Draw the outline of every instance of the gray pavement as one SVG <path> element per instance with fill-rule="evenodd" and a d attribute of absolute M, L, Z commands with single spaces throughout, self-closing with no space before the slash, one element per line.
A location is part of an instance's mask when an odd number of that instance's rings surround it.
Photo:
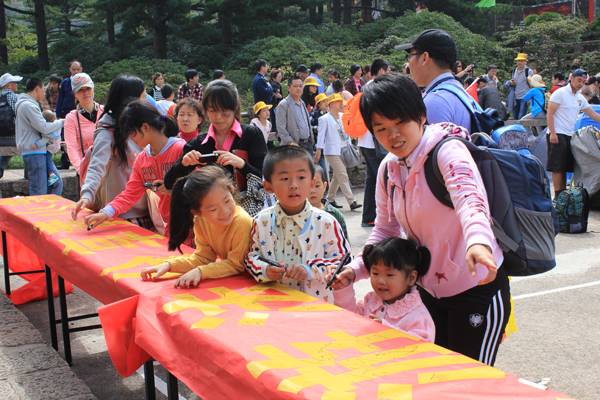
<path fill-rule="evenodd" d="M 600 211 L 591 211 L 588 233 L 579 235 L 560 234 L 556 237 L 558 266 L 551 272 L 534 277 L 514 278 L 511 282 L 511 289 L 514 297 L 515 311 L 519 331 L 514 334 L 500 347 L 496 367 L 536 383 L 549 377 L 548 387 L 580 400 L 600 400 L 600 317 Z M 143 380 L 139 373 L 123 379 L 116 373 L 106 349 L 104 338 L 100 330 L 72 334 L 73 366 L 69 369 L 87 385 L 98 399 L 144 399 Z M 340 192 L 336 201 L 345 207 L 341 210 L 346 219 L 354 255 L 358 253 L 371 232 L 371 228 L 361 228 L 361 210 L 350 211 Z M 45 343 L 49 342 L 46 302 L 35 302 L 17 307 L 39 331 Z M 76 288 L 75 292 L 67 296 L 72 314 L 92 312 L 101 304 Z M 372 288 L 366 279 L 356 284 L 357 298 L 361 298 Z M 180 400 L 199 398 L 180 383 Z M 3 391 L 9 379 L 4 378 L 2 365 L 0 362 L 0 398 L 4 400 Z M 363 199 L 363 189 L 354 189 L 356 197 L 359 202 Z M 165 380 L 165 371 L 160 367 L 156 367 L 156 375 Z M 7 325 L 0 313 L 0 329 Z M 56 371 L 55 379 L 62 379 L 63 372 Z M 156 398 L 167 399 L 158 390 Z M 13 278 L 15 288 L 19 285 L 18 278 Z"/>

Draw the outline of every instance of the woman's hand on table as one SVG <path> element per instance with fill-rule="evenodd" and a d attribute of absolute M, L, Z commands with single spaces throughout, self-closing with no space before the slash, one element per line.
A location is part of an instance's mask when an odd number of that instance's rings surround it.
<path fill-rule="evenodd" d="M 141 272 L 141 278 L 145 281 L 150 280 L 155 281 L 159 278 L 166 273 L 170 271 L 171 265 L 167 262 L 165 262 L 148 268 L 144 268 Z M 151 275 L 154 274 L 154 276 Z"/>
<path fill-rule="evenodd" d="M 85 198 L 81 198 L 75 205 L 71 213 L 72 218 L 73 220 L 77 220 L 77 216 L 80 211 L 85 208 L 89 205 L 91 201 L 89 199 Z"/>
<path fill-rule="evenodd" d="M 227 151 L 217 150 L 213 152 L 219 155 L 216 162 L 221 165 L 225 166 L 230 165 L 238 169 L 242 169 L 245 165 L 245 161 L 241 158 Z"/>
<path fill-rule="evenodd" d="M 348 286 L 354 282 L 356 275 L 353 269 L 348 266 L 344 266 L 340 272 L 336 277 L 331 286 L 334 290 L 339 290 L 344 288 Z M 327 269 L 326 281 L 328 282 L 331 278 L 334 272 L 335 272 L 336 266 L 328 266 Z"/>
<path fill-rule="evenodd" d="M 202 276 L 202 271 L 198 268 L 194 268 L 183 275 L 178 279 L 176 281 L 174 285 L 175 288 L 180 288 L 185 289 L 192 288 L 197 286 L 201 280 Z"/>
<path fill-rule="evenodd" d="M 88 230 L 99 225 L 103 222 L 107 220 L 109 218 L 107 214 L 104 212 L 100 212 L 98 213 L 90 214 L 84 218 L 84 222 L 88 228 Z"/>
<path fill-rule="evenodd" d="M 488 270 L 488 275 L 483 279 L 478 282 L 478 285 L 483 285 L 491 282 L 495 280 L 497 273 L 497 266 L 491 250 L 488 246 L 480 244 L 474 244 L 467 249 L 466 262 L 471 274 L 473 277 L 477 274 L 477 270 L 475 264 L 479 263 L 485 266 Z"/>

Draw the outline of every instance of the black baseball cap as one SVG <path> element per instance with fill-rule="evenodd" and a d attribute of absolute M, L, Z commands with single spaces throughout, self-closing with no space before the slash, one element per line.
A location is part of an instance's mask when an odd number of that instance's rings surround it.
<path fill-rule="evenodd" d="M 408 52 L 412 49 L 415 48 L 428 53 L 430 57 L 446 61 L 450 64 L 455 64 L 457 57 L 457 55 L 455 43 L 452 37 L 445 31 L 438 29 L 428 29 L 419 34 L 411 43 L 397 46 L 394 48 L 397 50 L 404 50 Z"/>
<path fill-rule="evenodd" d="M 304 65 L 299 65 L 296 70 L 296 73 L 300 72 L 305 73 L 309 73 L 310 71 L 308 67 Z"/>

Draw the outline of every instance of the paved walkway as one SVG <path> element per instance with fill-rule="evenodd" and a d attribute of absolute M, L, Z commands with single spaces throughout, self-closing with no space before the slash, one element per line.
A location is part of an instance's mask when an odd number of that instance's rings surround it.
<path fill-rule="evenodd" d="M 67 364 L 54 349 L 45 342 L 40 333 L 29 321 L 27 317 L 13 305 L 11 301 L 2 292 L 0 299 L 0 399 L 7 400 L 91 400 L 96 398 L 89 389 L 72 371 Z"/>

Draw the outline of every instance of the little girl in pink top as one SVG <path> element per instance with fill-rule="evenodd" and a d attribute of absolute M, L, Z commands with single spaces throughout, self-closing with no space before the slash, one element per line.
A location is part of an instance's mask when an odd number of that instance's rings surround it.
<path fill-rule="evenodd" d="M 433 343 L 435 339 L 435 326 L 432 318 L 422 301 L 415 284 L 418 277 L 424 275 L 428 270 L 431 257 L 427 247 L 417 247 L 407 240 L 399 238 L 387 238 L 376 244 L 370 244 L 365 246 L 362 252 L 362 256 L 365 267 L 370 272 L 370 280 L 374 291 L 367 294 L 364 299 L 356 302 L 353 285 L 334 291 L 334 301 L 336 305 L 372 319 L 387 326 L 397 329 L 416 337 Z"/>

